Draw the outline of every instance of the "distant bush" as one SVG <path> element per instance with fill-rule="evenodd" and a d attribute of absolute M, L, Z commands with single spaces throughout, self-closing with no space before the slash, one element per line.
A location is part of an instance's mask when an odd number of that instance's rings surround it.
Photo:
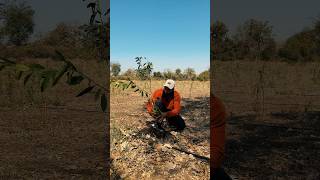
<path fill-rule="evenodd" d="M 283 45 L 275 41 L 273 32 L 273 28 L 268 21 L 262 21 L 254 19 L 250 19 L 246 21 L 240 26 L 237 29 L 235 33 L 231 35 L 227 26 L 222 21 L 217 21 L 211 24 L 211 60 L 279 60 L 291 62 L 306 62 L 320 60 L 320 16 L 315 21 L 314 25 L 310 28 L 297 33 L 287 39 Z"/>

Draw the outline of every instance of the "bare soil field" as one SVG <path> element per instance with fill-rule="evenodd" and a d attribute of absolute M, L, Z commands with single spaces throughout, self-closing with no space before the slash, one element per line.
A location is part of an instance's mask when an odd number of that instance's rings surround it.
<path fill-rule="evenodd" d="M 294 64 L 290 64 L 279 62 L 268 62 L 264 63 L 233 61 L 235 62 L 215 62 L 213 79 L 214 87 L 214 93 L 223 99 L 230 114 L 227 124 L 227 130 L 228 138 L 226 150 L 226 160 L 224 164 L 227 172 L 238 179 L 320 179 L 320 174 L 319 170 L 320 164 L 320 125 L 320 63 Z"/>
<path fill-rule="evenodd" d="M 87 95 L 79 99 L 74 96 L 85 87 L 85 83 L 79 86 L 70 87 L 65 85 L 63 81 L 54 88 L 42 93 L 39 90 L 39 84 L 31 83 L 24 87 L 23 82 L 15 80 L 15 75 L 5 70 L 0 73 L 0 142 L 1 146 L 0 151 L 0 179 L 106 179 L 106 170 L 107 158 L 105 146 L 106 134 L 105 130 L 106 122 L 106 114 L 102 113 L 98 103 L 94 102 L 92 95 Z M 83 70 L 96 77 L 102 83 L 105 78 L 101 75 L 105 74 L 101 69 L 99 64 L 95 65 L 92 61 L 88 62 L 79 60 L 74 60 L 78 67 Z M 27 61 L 37 62 L 50 67 L 56 65 L 50 61 L 42 59 L 40 60 L 25 60 Z"/>
<path fill-rule="evenodd" d="M 138 94 L 128 91 L 123 91 L 111 88 L 111 103 L 110 107 L 111 119 L 111 158 L 112 162 L 111 177 L 114 179 L 209 179 L 209 163 L 192 155 L 175 150 L 173 147 L 177 147 L 202 156 L 209 157 L 210 153 L 209 140 L 210 140 L 209 97 L 210 86 L 209 82 L 187 81 L 177 81 L 177 89 L 180 93 L 182 97 L 182 115 L 185 119 L 187 127 L 182 133 L 172 133 L 172 137 L 160 139 L 148 133 L 146 123 L 150 118 L 144 106 L 148 98 L 143 98 Z M 163 87 L 164 81 L 152 81 L 152 90 Z M 138 85 L 144 86 L 144 82 L 138 82 Z"/>

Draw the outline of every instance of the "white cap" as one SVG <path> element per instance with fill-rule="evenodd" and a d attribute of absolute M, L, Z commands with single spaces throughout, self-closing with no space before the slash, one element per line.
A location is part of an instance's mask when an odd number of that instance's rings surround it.
<path fill-rule="evenodd" d="M 175 86 L 175 81 L 171 79 L 169 79 L 165 82 L 164 87 L 168 87 L 169 89 L 173 89 Z"/>

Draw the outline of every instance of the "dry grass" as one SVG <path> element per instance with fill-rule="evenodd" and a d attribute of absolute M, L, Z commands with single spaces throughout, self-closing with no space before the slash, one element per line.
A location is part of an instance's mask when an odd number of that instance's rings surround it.
<path fill-rule="evenodd" d="M 147 99 L 142 97 L 137 94 L 127 91 L 123 92 L 116 89 L 111 91 L 111 147 L 112 167 L 111 174 L 113 178 L 119 177 L 125 179 L 209 179 L 209 164 L 186 154 L 181 153 L 166 147 L 176 145 L 170 140 L 161 140 L 147 134 L 141 133 L 146 126 L 146 121 L 149 117 L 145 110 L 144 105 Z M 190 94 L 191 81 L 181 81 L 177 83 L 177 89 L 180 93 L 183 99 L 183 110 L 182 114 L 186 119 L 186 123 L 188 127 L 182 134 L 178 133 L 175 137 L 179 140 L 179 145 L 195 153 L 209 157 L 209 140 L 210 136 L 209 123 L 209 82 L 193 82 Z M 162 87 L 164 81 L 153 81 L 152 86 L 153 90 Z M 139 86 L 144 86 L 144 82 L 138 82 Z"/>
<path fill-rule="evenodd" d="M 81 98 L 75 98 L 75 96 L 80 90 L 86 86 L 86 83 L 78 87 L 70 87 L 65 85 L 63 81 L 54 88 L 43 93 L 39 92 L 39 85 L 32 83 L 24 87 L 23 82 L 15 80 L 15 74 L 9 73 L 9 71 L 1 71 L 0 76 L 0 141 L 1 146 L 0 151 L 0 178 L 6 179 L 101 179 L 106 177 L 106 156 L 104 150 L 104 146 L 105 134 L 104 130 L 105 124 L 105 114 L 102 113 L 98 104 L 93 101 L 93 97 L 89 95 Z M 101 82 L 105 82 L 103 74 L 107 74 L 102 69 L 100 64 L 96 64 L 91 61 L 74 60 L 78 67 L 88 73 L 95 76 Z M 58 65 L 50 60 L 42 59 L 35 60 L 23 60 L 26 62 L 38 62 L 46 66 L 51 67 Z"/>
<path fill-rule="evenodd" d="M 294 64 L 290 64 L 279 62 L 271 62 L 261 63 L 251 62 L 236 61 L 232 62 L 214 62 L 214 74 L 213 78 L 215 94 L 223 99 L 231 116 L 228 122 L 227 130 L 228 134 L 227 151 L 227 157 L 225 163 L 226 170 L 232 175 L 241 179 L 319 179 L 320 175 L 318 170 L 320 159 L 319 153 L 320 145 L 320 135 L 319 131 L 320 119 L 320 63 Z M 259 70 L 261 71 L 264 65 L 263 78 L 260 78 Z M 262 98 L 263 93 L 263 98 L 264 106 L 261 106 Z M 257 92 L 258 87 L 260 87 L 260 91 Z M 263 114 L 260 112 L 263 107 Z"/>
<path fill-rule="evenodd" d="M 253 112 L 255 107 L 257 85 L 264 83 L 263 84 L 265 95 L 266 112 L 281 111 L 300 111 L 306 108 L 311 111 L 316 110 L 320 108 L 320 82 L 320 63 L 295 64 L 291 64 L 279 62 L 269 62 L 265 63 L 265 69 L 263 75 L 263 83 L 260 80 L 258 71 L 262 69 L 263 63 L 235 61 L 233 62 L 215 62 L 214 64 L 213 89 L 215 94 L 222 96 L 227 103 L 228 108 L 234 113 L 245 112 Z"/>

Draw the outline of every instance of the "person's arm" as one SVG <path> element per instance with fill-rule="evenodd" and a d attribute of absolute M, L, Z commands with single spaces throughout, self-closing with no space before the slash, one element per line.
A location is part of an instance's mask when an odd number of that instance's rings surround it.
<path fill-rule="evenodd" d="M 180 93 L 175 92 L 174 94 L 173 105 L 173 109 L 165 114 L 167 115 L 165 116 L 170 117 L 176 116 L 180 113 L 181 109 L 181 98 L 179 94 Z"/>
<path fill-rule="evenodd" d="M 211 133 L 211 161 L 210 166 L 214 168 L 212 169 L 218 168 L 221 166 L 224 156 L 224 149 L 226 136 L 225 134 L 225 130 L 226 120 L 227 116 L 225 108 L 221 101 L 217 98 L 216 97 L 212 97 L 211 102 L 211 121 L 210 125 Z"/>

